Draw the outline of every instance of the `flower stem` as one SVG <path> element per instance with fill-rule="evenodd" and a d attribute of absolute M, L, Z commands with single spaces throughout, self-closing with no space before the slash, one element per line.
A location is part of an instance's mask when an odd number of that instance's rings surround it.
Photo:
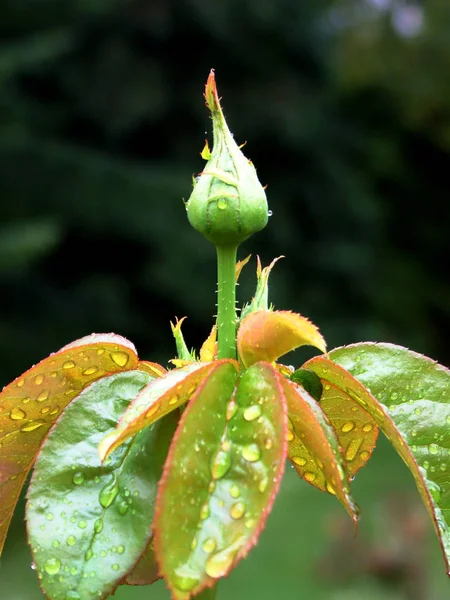
<path fill-rule="evenodd" d="M 236 278 L 235 274 L 236 264 L 237 246 L 217 246 L 218 282 L 217 322 L 218 330 L 218 359 L 229 358 L 236 359 L 236 308 L 235 304 L 236 298 Z"/>

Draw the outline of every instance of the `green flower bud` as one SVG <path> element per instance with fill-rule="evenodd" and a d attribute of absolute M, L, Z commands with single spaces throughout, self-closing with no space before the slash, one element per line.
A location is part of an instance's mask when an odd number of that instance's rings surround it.
<path fill-rule="evenodd" d="M 216 246 L 236 246 L 253 234 L 264 228 L 268 220 L 268 209 L 265 191 L 258 179 L 253 164 L 244 156 L 229 130 L 221 108 L 215 82 L 214 71 L 211 71 L 206 86 L 205 93 L 206 105 L 211 111 L 213 123 L 213 148 L 210 153 L 207 145 L 201 155 L 208 160 L 203 172 L 198 177 L 187 205 L 188 218 L 192 226 Z"/>

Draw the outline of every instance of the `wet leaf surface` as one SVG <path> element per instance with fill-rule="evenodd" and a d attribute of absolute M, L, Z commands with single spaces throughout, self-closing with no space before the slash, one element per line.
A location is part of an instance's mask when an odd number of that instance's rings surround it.
<path fill-rule="evenodd" d="M 284 467 L 286 452 L 286 409 L 283 391 L 279 383 L 279 375 L 271 365 L 259 363 L 244 372 L 239 380 L 235 364 L 230 361 L 223 364 L 205 380 L 184 412 L 170 450 L 158 496 L 155 524 L 155 549 L 160 568 L 176 600 L 186 599 L 206 587 L 214 586 L 217 579 L 226 575 L 257 541 L 278 490 Z"/>
<path fill-rule="evenodd" d="M 220 366 L 224 361 L 216 361 L 208 364 L 198 363 L 192 363 L 184 367 L 170 371 L 153 381 L 140 392 L 122 416 L 115 430 L 103 439 L 99 446 L 99 452 L 102 459 L 106 457 L 116 448 L 127 439 L 144 428 L 186 403 L 206 376 Z"/>
<path fill-rule="evenodd" d="M 52 600 L 82 600 L 93 597 L 104 598 L 109 595 L 133 568 L 146 548 L 151 536 L 151 525 L 158 481 L 177 419 L 174 413 L 126 443 L 102 465 L 98 456 L 98 443 L 112 428 L 129 403 L 151 378 L 148 374 L 136 370 L 110 376 L 93 383 L 74 400 L 51 430 L 38 457 L 28 492 L 26 512 L 29 540 L 37 575 L 44 593 Z"/>
<path fill-rule="evenodd" d="M 362 343 L 335 349 L 329 353 L 329 358 L 318 357 L 308 362 L 307 368 L 314 370 L 319 376 L 341 388 L 368 411 L 410 469 L 426 507 L 431 516 L 445 556 L 448 573 L 450 568 L 450 371 L 428 358 L 404 348 L 390 344 Z M 359 382 L 370 391 L 363 391 Z"/>
<path fill-rule="evenodd" d="M 12 515 L 21 490 L 41 444 L 49 429 L 64 409 L 86 386 L 108 374 L 136 368 L 138 359 L 133 345 L 127 339 L 111 334 L 95 334 L 76 341 L 40 362 L 3 389 L 0 395 L 0 552 L 1 552 Z"/>
<path fill-rule="evenodd" d="M 309 483 L 321 490 L 337 496 L 356 523 L 358 516 L 358 508 L 353 501 L 350 494 L 349 477 L 336 433 L 320 406 L 301 386 L 282 378 L 282 383 L 286 397 L 289 417 L 287 437 L 288 443 L 288 456 L 299 475 Z"/>

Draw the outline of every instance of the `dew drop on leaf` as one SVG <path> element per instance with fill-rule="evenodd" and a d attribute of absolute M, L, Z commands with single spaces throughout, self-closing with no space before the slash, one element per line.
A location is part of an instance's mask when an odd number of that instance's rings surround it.
<path fill-rule="evenodd" d="M 230 509 L 230 515 L 233 519 L 237 520 L 241 519 L 244 515 L 246 510 L 246 505 L 244 502 L 240 501 L 233 504 Z"/>
<path fill-rule="evenodd" d="M 202 550 L 208 554 L 214 551 L 216 547 L 216 541 L 212 538 L 206 538 L 202 544 Z"/>
<path fill-rule="evenodd" d="M 296 456 L 293 456 L 292 459 L 293 462 L 299 466 L 305 466 L 307 461 L 304 458 Z"/>
<path fill-rule="evenodd" d="M 177 574 L 174 580 L 174 585 L 177 589 L 181 591 L 188 592 L 194 588 L 199 582 L 199 577 L 193 577 L 185 575 L 179 575 Z"/>
<path fill-rule="evenodd" d="M 66 593 L 65 600 L 81 600 L 79 594 L 75 591 L 71 590 Z"/>
<path fill-rule="evenodd" d="M 254 405 L 247 407 L 244 411 L 243 415 L 245 420 L 248 421 L 252 421 L 256 419 L 261 415 L 262 411 L 261 406 L 259 405 Z"/>
<path fill-rule="evenodd" d="M 213 479 L 221 479 L 229 470 L 232 462 L 230 453 L 223 450 L 219 450 L 211 466 L 211 471 Z"/>
<path fill-rule="evenodd" d="M 347 421 L 342 425 L 341 430 L 343 433 L 347 433 L 353 430 L 355 426 L 354 422 L 350 421 Z"/>
<path fill-rule="evenodd" d="M 84 475 L 82 472 L 79 472 L 75 473 L 72 480 L 75 485 L 81 485 L 84 481 Z"/>
<path fill-rule="evenodd" d="M 369 423 L 367 424 L 365 424 L 362 429 L 363 431 L 363 432 L 367 433 L 373 430 L 373 425 Z"/>
<path fill-rule="evenodd" d="M 36 430 L 46 423 L 42 420 L 37 420 L 35 421 L 31 421 L 22 426 L 20 430 L 23 432 L 31 432 Z"/>
<path fill-rule="evenodd" d="M 102 519 L 97 519 L 94 523 L 94 531 L 96 534 L 100 533 L 103 529 L 104 524 Z"/>
<path fill-rule="evenodd" d="M 10 412 L 10 418 L 13 420 L 21 420 L 25 418 L 26 416 L 26 412 L 21 409 L 17 407 L 14 407 Z"/>
<path fill-rule="evenodd" d="M 210 556 L 207 560 L 205 566 L 205 571 L 207 575 L 213 578 L 218 578 L 222 577 L 227 573 L 231 566 L 233 562 L 235 554 L 235 551 L 231 551 L 228 548 Z"/>
<path fill-rule="evenodd" d="M 71 535 L 67 538 L 66 542 L 68 546 L 74 546 L 76 543 L 76 537 L 72 535 Z"/>
<path fill-rule="evenodd" d="M 255 462 L 259 460 L 261 456 L 261 450 L 260 448 L 257 444 L 253 443 L 242 448 L 242 455 L 245 460 L 249 462 Z"/>
<path fill-rule="evenodd" d="M 119 514 L 124 517 L 127 513 L 129 509 L 128 503 L 125 501 L 121 501 L 118 507 Z"/>
<path fill-rule="evenodd" d="M 113 352 L 115 353 L 111 353 L 111 358 L 115 364 L 116 363 L 119 367 L 123 367 L 127 364 L 129 357 L 125 352 Z"/>
<path fill-rule="evenodd" d="M 439 448 L 436 444 L 433 443 L 429 445 L 429 452 L 434 455 L 438 454 Z"/>
<path fill-rule="evenodd" d="M 229 492 L 232 498 L 238 498 L 240 495 L 240 489 L 236 484 L 232 484 L 230 487 Z"/>
<path fill-rule="evenodd" d="M 117 478 L 113 476 L 111 480 L 103 487 L 99 494 L 99 501 L 103 508 L 108 508 L 114 501 L 118 493 L 118 483 Z"/>
<path fill-rule="evenodd" d="M 207 519 L 209 517 L 210 513 L 209 507 L 207 503 L 205 503 L 202 507 L 200 513 L 200 519 L 203 520 Z"/>
<path fill-rule="evenodd" d="M 48 575 L 56 575 L 60 570 L 61 566 L 61 562 L 56 558 L 50 558 L 45 562 L 44 567 L 44 569 Z"/>

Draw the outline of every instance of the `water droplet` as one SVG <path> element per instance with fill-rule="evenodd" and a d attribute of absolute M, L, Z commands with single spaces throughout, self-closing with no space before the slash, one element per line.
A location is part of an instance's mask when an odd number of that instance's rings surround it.
<path fill-rule="evenodd" d="M 272 210 L 268 210 L 268 217 L 271 217 L 273 215 L 273 211 Z"/>
<path fill-rule="evenodd" d="M 119 564 L 116 563 L 112 565 L 112 569 L 115 571 L 118 571 L 120 567 Z"/>
<path fill-rule="evenodd" d="M 82 472 L 78 472 L 76 473 L 75 473 L 72 479 L 73 483 L 76 485 L 81 485 L 84 481 L 84 475 Z"/>
<path fill-rule="evenodd" d="M 236 484 L 232 484 L 229 489 L 230 496 L 235 499 L 239 497 L 241 492 L 240 493 L 240 489 Z"/>
<path fill-rule="evenodd" d="M 236 553 L 235 549 L 231 550 L 228 548 L 210 556 L 207 560 L 205 566 L 205 571 L 207 575 L 213 578 L 220 578 L 224 576 L 229 570 L 233 562 Z"/>
<path fill-rule="evenodd" d="M 212 538 L 207 538 L 202 544 L 202 550 L 208 554 L 212 552 L 216 549 L 216 541 Z"/>
<path fill-rule="evenodd" d="M 429 452 L 434 455 L 438 454 L 439 448 L 436 444 L 433 443 L 429 445 Z"/>
<path fill-rule="evenodd" d="M 245 420 L 250 422 L 256 419 L 261 415 L 262 411 L 261 406 L 259 405 L 252 405 L 244 409 L 243 415 Z"/>
<path fill-rule="evenodd" d="M 10 418 L 14 420 L 21 420 L 25 418 L 26 416 L 26 412 L 21 409 L 17 407 L 14 407 L 10 412 Z"/>
<path fill-rule="evenodd" d="M 273 442 L 271 438 L 267 438 L 265 441 L 264 445 L 265 449 L 270 450 L 273 446 Z"/>
<path fill-rule="evenodd" d="M 258 488 L 261 493 L 263 493 L 266 489 L 269 481 L 267 477 L 264 477 L 260 482 Z"/>
<path fill-rule="evenodd" d="M 117 545 L 117 553 L 119 554 L 123 554 L 125 550 L 125 547 L 123 545 L 119 545 L 118 547 Z"/>
<path fill-rule="evenodd" d="M 44 564 L 44 569 L 48 575 L 56 575 L 60 570 L 61 566 L 61 562 L 56 558 L 49 558 Z"/>
<path fill-rule="evenodd" d="M 391 394 L 391 400 L 395 400 L 394 401 L 398 398 L 398 394 L 399 393 L 395 392 Z"/>
<path fill-rule="evenodd" d="M 183 592 L 188 592 L 192 590 L 199 582 L 199 577 L 185 576 L 180 575 L 179 576 L 177 572 L 174 579 L 174 586 L 179 590 Z"/>
<path fill-rule="evenodd" d="M 86 376 L 92 375 L 98 371 L 98 367 L 94 366 L 93 366 L 89 368 L 85 370 L 84 370 L 82 374 Z"/>
<path fill-rule="evenodd" d="M 46 520 L 51 521 L 55 518 L 54 517 L 53 513 L 47 513 L 46 516 Z"/>
<path fill-rule="evenodd" d="M 362 430 L 367 433 L 373 430 L 373 425 L 369 423 L 363 426 Z"/>
<path fill-rule="evenodd" d="M 118 351 L 119 352 L 114 352 L 110 354 L 112 361 L 120 367 L 124 367 L 127 363 L 129 359 L 129 357 L 127 353 Z"/>
<path fill-rule="evenodd" d="M 228 421 L 232 419 L 235 415 L 238 410 L 238 406 L 236 402 L 232 400 L 228 403 L 226 415 L 226 420 Z"/>
<path fill-rule="evenodd" d="M 86 552 L 84 557 L 86 561 L 89 561 L 92 557 L 93 556 L 93 552 L 91 548 L 89 548 Z"/>
<path fill-rule="evenodd" d="M 326 488 L 329 493 L 333 495 L 336 495 L 336 492 L 334 488 L 331 483 L 327 481 L 326 484 Z"/>
<path fill-rule="evenodd" d="M 44 376 L 41 374 L 40 374 L 35 377 L 34 382 L 36 385 L 40 385 L 42 384 L 44 380 Z"/>
<path fill-rule="evenodd" d="M 191 550 L 195 550 L 195 549 L 197 546 L 198 542 L 197 537 L 194 536 L 194 537 L 191 543 Z"/>
<path fill-rule="evenodd" d="M 73 369 L 71 368 L 75 367 L 75 363 L 73 361 L 69 360 L 62 364 L 63 369 Z"/>
<path fill-rule="evenodd" d="M 31 421 L 22 426 L 20 430 L 23 432 L 31 432 L 36 430 L 42 426 L 43 424 L 44 426 L 45 421 L 41 420 L 37 420 L 35 421 Z"/>
<path fill-rule="evenodd" d="M 255 462 L 259 460 L 261 456 L 261 450 L 260 448 L 257 444 L 253 443 L 242 448 L 242 455 L 245 460 L 249 462 Z"/>
<path fill-rule="evenodd" d="M 67 537 L 66 542 L 68 546 L 74 546 L 76 543 L 76 537 L 72 535 L 71 535 Z"/>
<path fill-rule="evenodd" d="M 42 402 L 48 399 L 49 395 L 49 390 L 44 390 L 37 396 L 36 401 L 38 402 Z"/>
<path fill-rule="evenodd" d="M 434 502 L 438 503 L 440 501 L 441 495 L 441 490 L 440 486 L 436 483 L 430 480 L 427 481 L 427 486 L 434 501 Z"/>
<path fill-rule="evenodd" d="M 226 452 L 222 450 L 219 450 L 211 467 L 211 471 L 213 479 L 219 479 L 223 477 L 229 470 L 231 466 L 231 456 L 230 452 Z"/>
<path fill-rule="evenodd" d="M 342 425 L 341 430 L 343 433 L 347 433 L 353 430 L 355 426 L 354 422 L 350 421 L 347 421 Z"/>
<path fill-rule="evenodd" d="M 287 441 L 289 442 L 293 440 L 294 439 L 294 435 L 292 431 L 288 430 L 287 433 Z"/>
<path fill-rule="evenodd" d="M 201 520 L 205 520 L 209 517 L 210 513 L 209 507 L 207 503 L 205 503 L 202 507 L 200 513 L 200 518 Z"/>
<path fill-rule="evenodd" d="M 222 210 L 226 209 L 228 205 L 228 201 L 224 198 L 220 198 L 217 202 L 217 208 L 221 210 Z"/>
<path fill-rule="evenodd" d="M 370 452 L 365 450 L 361 452 L 359 456 L 360 456 L 361 460 L 365 461 L 369 458 L 370 454 Z"/>
<path fill-rule="evenodd" d="M 17 387 L 23 387 L 23 386 L 25 382 L 25 381 L 23 378 L 17 381 Z"/>
<path fill-rule="evenodd" d="M 346 460 L 350 462 L 350 461 L 354 460 L 363 440 L 357 439 L 352 439 L 349 444 L 346 451 L 345 456 Z"/>
<path fill-rule="evenodd" d="M 99 534 L 103 529 L 104 524 L 102 519 L 98 518 L 94 523 L 94 532 L 97 534 Z"/>
<path fill-rule="evenodd" d="M 118 483 L 117 478 L 113 476 L 111 480 L 104 486 L 100 492 L 99 497 L 99 501 L 103 508 L 108 508 L 114 501 L 118 493 Z"/>
<path fill-rule="evenodd" d="M 316 477 L 316 473 L 312 472 L 305 472 L 303 476 L 306 481 L 311 482 L 315 481 Z"/>
<path fill-rule="evenodd" d="M 299 466 L 305 466 L 307 462 L 304 458 L 296 456 L 295 456 L 290 460 Z"/>
<path fill-rule="evenodd" d="M 155 402 L 154 404 L 149 407 L 145 414 L 147 415 L 145 416 L 149 418 L 152 416 L 159 410 L 160 406 L 159 402 Z"/>
<path fill-rule="evenodd" d="M 81 600 L 79 594 L 75 591 L 71 590 L 66 593 L 65 600 Z"/>
<path fill-rule="evenodd" d="M 54 548 L 58 548 L 60 546 L 60 542 L 58 540 L 54 540 L 52 543 L 52 547 Z"/>
<path fill-rule="evenodd" d="M 415 408 L 414 411 L 415 414 L 419 416 L 420 415 L 422 414 L 422 409 L 420 408 Z"/>
<path fill-rule="evenodd" d="M 84 520 L 80 520 L 78 523 L 78 527 L 81 529 L 85 529 L 87 526 L 87 522 Z"/>
<path fill-rule="evenodd" d="M 246 505 L 243 501 L 238 501 L 231 506 L 230 511 L 230 515 L 233 519 L 237 520 L 242 518 L 244 516 L 246 509 Z"/>
<path fill-rule="evenodd" d="M 122 516 L 126 515 L 129 509 L 128 503 L 125 501 L 120 502 L 120 503 L 118 507 L 118 511 L 121 516 Z"/>

